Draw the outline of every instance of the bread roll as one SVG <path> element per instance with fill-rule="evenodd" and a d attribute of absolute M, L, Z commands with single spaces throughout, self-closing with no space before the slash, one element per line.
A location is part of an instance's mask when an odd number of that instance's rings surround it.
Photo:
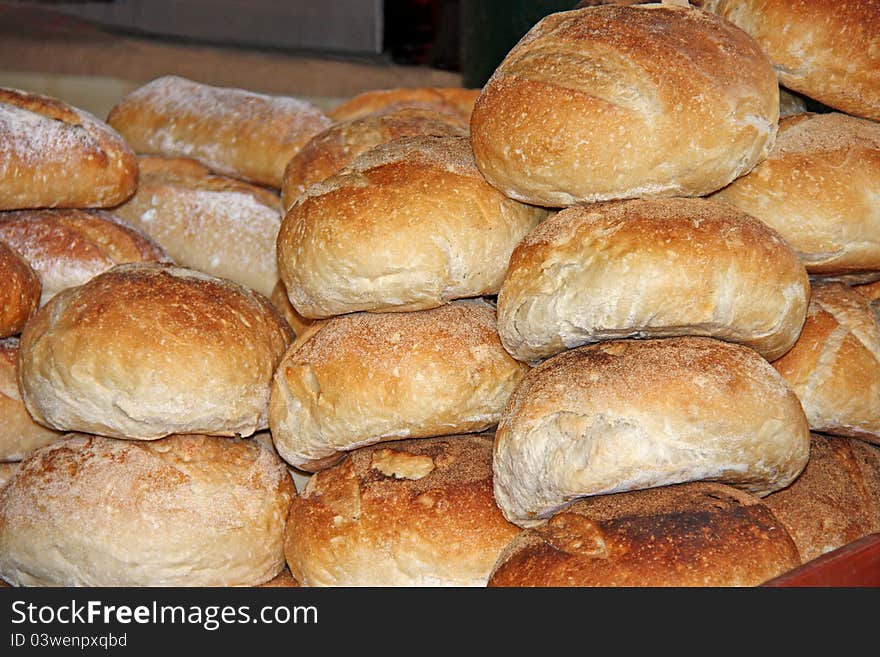
<path fill-rule="evenodd" d="M 212 174 L 208 168 L 191 159 L 144 156 L 139 158 L 141 180 L 137 193 L 126 203 L 113 210 L 119 217 L 148 234 L 170 254 L 178 264 L 239 283 L 268 297 L 279 280 L 275 247 L 281 216 L 279 196 L 265 189 L 227 177 Z"/>
<path fill-rule="evenodd" d="M 318 318 L 358 311 L 407 311 L 436 307 L 452 299 L 497 294 L 512 251 L 517 242 L 546 216 L 546 211 L 511 200 L 487 184 L 475 166 L 468 138 L 428 136 L 398 139 L 366 152 L 337 174 L 309 188 L 284 217 L 279 231 L 277 249 L 280 274 L 293 307 L 306 318 Z"/>
<path fill-rule="evenodd" d="M 880 281 L 876 281 L 871 283 L 859 285 L 855 285 L 854 289 L 864 296 L 869 300 L 869 305 L 876 318 L 880 323 Z"/>
<path fill-rule="evenodd" d="M 97 208 L 108 207 L 121 203 L 133 194 L 137 186 L 138 172 L 134 152 L 115 131 L 92 115 L 55 98 L 0 86 L 0 210 L 57 207 Z"/>
<path fill-rule="evenodd" d="M 498 330 L 505 348 L 517 359 L 533 362 L 572 347 L 608 339 L 703 335 L 745 344 L 770 359 L 781 357 L 795 342 L 803 325 L 809 298 L 809 282 L 805 268 L 794 251 L 774 230 L 728 204 L 696 198 L 618 201 L 565 209 L 537 227 L 515 247 L 498 299 Z"/>
<path fill-rule="evenodd" d="M 470 128 L 476 163 L 489 182 L 513 198 L 529 203 L 558 207 L 611 199 L 706 195 L 726 185 L 764 159 L 775 138 L 779 108 L 778 85 L 768 58 L 746 33 L 711 14 L 688 7 L 652 4 L 628 6 L 601 6 L 550 14 L 534 26 L 506 56 L 484 87 L 473 111 Z"/>
<path fill-rule="evenodd" d="M 286 289 L 282 281 L 279 280 L 273 289 L 270 298 L 272 302 L 292 329 L 296 336 L 301 335 L 313 322 L 299 314 L 290 303 Z"/>
<path fill-rule="evenodd" d="M 0 240 L 4 240 L 22 255 L 39 275 L 42 288 L 39 305 L 44 305 L 61 290 L 83 284 L 92 277 L 118 264 L 133 262 L 156 262 L 172 264 L 172 260 L 166 252 L 143 232 L 122 222 L 119 218 L 108 212 L 97 210 L 60 209 L 0 212 Z"/>
<path fill-rule="evenodd" d="M 495 504 L 492 491 L 492 437 L 488 433 L 395 441 L 354 450 L 338 465 L 314 474 L 303 492 L 292 503 L 285 534 L 285 555 L 294 577 L 306 586 L 485 586 L 489 574 L 503 547 L 519 530 L 505 520 Z"/>
<path fill-rule="evenodd" d="M 328 115 L 336 122 L 352 121 L 374 114 L 391 112 L 405 108 L 416 108 L 437 111 L 450 115 L 453 119 L 466 126 L 469 122 L 472 110 L 481 90 L 453 87 L 419 87 L 415 88 L 396 88 L 369 90 L 337 105 L 328 111 Z"/>
<path fill-rule="evenodd" d="M 314 472 L 339 459 L 338 453 L 382 441 L 484 431 L 496 425 L 509 395 L 528 368 L 510 357 L 502 347 L 496 331 L 494 306 L 481 301 L 462 301 L 425 311 L 407 313 L 355 314 L 336 317 L 300 336 L 283 357 L 274 377 L 270 400 L 270 427 L 277 451 L 292 466 Z"/>
<path fill-rule="evenodd" d="M 36 421 L 52 428 L 126 438 L 151 440 L 173 433 L 199 433 L 247 436 L 268 426 L 268 398 L 272 374 L 293 334 L 267 299 L 235 283 L 183 268 L 140 263 L 118 266 L 56 296 L 33 317 L 22 334 L 19 358 L 19 383 L 25 405 Z"/>
<path fill-rule="evenodd" d="M 0 240 L 0 280 L 3 284 L 0 288 L 0 339 L 20 333 L 25 324 L 38 308 L 41 291 L 41 286 L 39 278 L 34 270 L 20 255 L 4 242 Z"/>
<path fill-rule="evenodd" d="M 703 6 L 735 24 L 751 35 L 768 54 L 781 84 L 829 106 L 850 114 L 880 121 L 880 49 L 877 45 L 877 36 L 880 32 L 880 2 L 875 0 L 702 0 Z"/>
<path fill-rule="evenodd" d="M 21 460 L 35 449 L 58 439 L 61 434 L 36 423 L 28 412 L 21 398 L 18 385 L 17 370 L 17 359 L 19 348 L 19 337 L 10 337 L 0 341 L 0 462 Z"/>
<path fill-rule="evenodd" d="M 778 139 L 768 158 L 752 171 L 711 197 L 730 202 L 776 229 L 797 251 L 811 274 L 825 275 L 880 271 L 880 205 L 876 200 L 880 194 L 880 124 L 834 112 L 822 114 L 802 114 L 785 118 L 780 123 Z"/>
<path fill-rule="evenodd" d="M 853 437 L 880 444 L 880 328 L 866 298 L 850 287 L 839 283 L 814 284 L 804 329 L 793 348 L 773 364 L 798 396 L 814 431 Z"/>
<path fill-rule="evenodd" d="M 284 210 L 289 210 L 306 188 L 335 174 L 353 161 L 358 156 L 375 147 L 398 138 L 426 135 L 451 136 L 467 136 L 467 129 L 447 114 L 434 110 L 415 108 L 403 108 L 383 114 L 375 114 L 335 124 L 311 139 L 287 164 L 282 183 L 282 201 Z"/>
<path fill-rule="evenodd" d="M 62 440 L 34 452 L 0 492 L 0 577 L 17 586 L 251 586 L 270 581 L 284 568 L 283 531 L 294 490 L 283 462 L 255 441 L 180 434 L 148 443 L 71 433 Z"/>
<path fill-rule="evenodd" d="M 765 504 L 769 507 L 791 535 L 804 561 L 809 561 L 869 534 L 880 531 L 880 450 L 860 440 L 812 434 L 810 458 L 804 471 L 791 485 L 764 498 Z"/>
<path fill-rule="evenodd" d="M 612 341 L 570 350 L 550 358 L 526 374 L 505 405 L 497 430 L 494 452 L 494 485 L 496 500 L 508 520 L 525 527 L 538 524 L 578 498 L 704 479 L 729 484 L 760 496 L 787 486 L 805 467 L 809 452 L 809 429 L 798 399 L 767 361 L 747 347 L 700 336 L 650 340 Z"/>
<path fill-rule="evenodd" d="M 298 98 L 266 95 L 242 89 L 218 87 L 171 75 L 166 75 L 155 79 L 129 93 L 110 110 L 107 120 L 138 153 L 194 158 L 219 173 L 280 189 L 285 164 L 310 138 L 330 125 L 330 119 L 317 107 Z"/>
<path fill-rule="evenodd" d="M 658 587 L 715 587 L 756 586 L 801 564 L 795 544 L 765 503 L 753 495 L 721 484 L 698 482 L 595 497 L 579 501 L 552 517 L 546 525 L 524 531 L 505 548 L 487 583 L 491 587 L 585 587 L 589 586 Z"/>

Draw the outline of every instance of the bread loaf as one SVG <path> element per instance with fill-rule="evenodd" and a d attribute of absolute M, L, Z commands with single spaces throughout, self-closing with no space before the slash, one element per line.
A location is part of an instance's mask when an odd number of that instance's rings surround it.
<path fill-rule="evenodd" d="M 119 218 L 109 212 L 97 210 L 61 209 L 46 209 L 22 211 L 0 212 L 0 240 L 4 240 L 23 256 L 38 274 L 42 289 L 39 305 L 44 305 L 56 294 L 64 289 L 77 286 L 118 264 L 134 262 L 155 262 L 172 264 L 172 260 L 166 252 L 143 232 L 122 222 Z"/>
<path fill-rule="evenodd" d="M 695 8 L 656 4 L 591 7 L 552 14 L 539 21 L 507 55 L 483 88 L 472 115 L 470 129 L 477 166 L 489 182 L 509 196 L 528 203 L 559 207 L 604 200 L 641 197 L 703 196 L 724 186 L 762 161 L 775 139 L 779 109 L 778 85 L 769 60 L 755 41 L 734 25 Z"/>
<path fill-rule="evenodd" d="M 0 88 L 0 210 L 59 207 L 94 208 L 108 207 L 121 203 L 133 194 L 137 186 L 138 172 L 134 153 L 127 143 L 109 126 L 92 115 L 55 98 L 16 89 Z"/>
<path fill-rule="evenodd" d="M 611 341 L 574 349 L 552 357 L 528 372 L 510 397 L 499 422 L 494 449 L 494 486 L 496 501 L 507 519 L 524 527 L 541 523 L 577 498 L 700 480 L 726 483 L 761 496 L 787 486 L 805 467 L 809 453 L 809 429 L 798 399 L 771 365 L 752 349 L 700 336 L 662 339 Z"/>
<path fill-rule="evenodd" d="M 270 298 L 272 302 L 292 329 L 296 336 L 301 335 L 313 322 L 299 314 L 290 303 L 286 289 L 282 281 L 279 280 L 273 289 Z"/>
<path fill-rule="evenodd" d="M 727 203 L 684 198 L 608 202 L 564 209 L 531 231 L 515 248 L 498 297 L 498 330 L 505 348 L 517 359 L 533 362 L 572 347 L 608 339 L 702 335 L 745 344 L 770 359 L 781 357 L 796 341 L 804 322 L 810 295 L 806 270 L 795 252 L 775 231 Z"/>
<path fill-rule="evenodd" d="M 391 112 L 405 108 L 416 108 L 438 111 L 448 115 L 454 120 L 466 126 L 469 121 L 474 104 L 481 90 L 455 87 L 417 87 L 415 88 L 395 88 L 371 90 L 361 93 L 329 110 L 328 115 L 336 122 L 350 121 L 375 114 Z"/>
<path fill-rule="evenodd" d="M 126 203 L 113 210 L 119 217 L 152 237 L 179 265 L 231 280 L 269 297 L 279 279 L 275 247 L 281 216 L 279 197 L 266 189 L 227 177 L 212 174 L 208 168 L 191 159 L 142 156 L 139 160 L 141 178 L 137 193 Z"/>
<path fill-rule="evenodd" d="M 330 119 L 317 107 L 298 98 L 267 95 L 241 89 L 212 86 L 177 76 L 167 75 L 153 80 L 129 93 L 110 110 L 107 120 L 138 153 L 194 158 L 219 173 L 280 189 L 284 168 L 289 160 L 310 138 L 330 125 Z"/>
<path fill-rule="evenodd" d="M 34 452 L 0 491 L 0 577 L 17 586 L 251 586 L 270 581 L 284 568 L 283 531 L 294 490 L 283 462 L 255 441 L 182 434 L 147 443 L 71 433 L 62 440 Z"/>
<path fill-rule="evenodd" d="M 187 269 L 155 264 L 140 263 L 116 266 L 80 286 L 60 293 L 34 316 L 22 334 L 19 358 L 19 385 L 27 409 L 39 423 L 60 430 L 85 432 L 121 438 L 154 439 L 174 433 L 199 433 L 247 436 L 268 426 L 268 402 L 271 377 L 293 334 L 267 299 L 235 283 Z"/>
<path fill-rule="evenodd" d="M 20 333 L 28 319 L 36 312 L 40 301 L 41 287 L 39 278 L 34 270 L 20 255 L 4 242 L 0 240 L 0 281 L 4 282 L 0 290 L 0 339 Z"/>
<path fill-rule="evenodd" d="M 476 167 L 467 137 L 420 137 L 397 139 L 366 152 L 333 177 L 308 188 L 282 220 L 277 246 L 279 271 L 293 307 L 303 316 L 311 319 L 359 311 L 407 311 L 436 307 L 453 299 L 497 294 L 515 244 L 546 216 L 546 211 L 511 200 L 486 183 Z"/>

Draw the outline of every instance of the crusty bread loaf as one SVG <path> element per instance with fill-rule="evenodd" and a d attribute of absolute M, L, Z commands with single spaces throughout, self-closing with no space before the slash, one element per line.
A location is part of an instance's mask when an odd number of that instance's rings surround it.
<path fill-rule="evenodd" d="M 398 138 L 425 135 L 454 136 L 467 136 L 467 129 L 449 115 L 435 110 L 416 108 L 405 108 L 386 113 L 369 115 L 335 124 L 312 138 L 287 164 L 282 183 L 282 202 L 284 210 L 289 210 L 306 188 L 331 176 L 349 164 L 358 156 L 375 147 Z"/>
<path fill-rule="evenodd" d="M 273 579 L 284 568 L 283 535 L 287 513 L 295 491 L 282 461 L 255 441 L 182 434 L 151 442 L 131 441 L 70 433 L 63 439 L 34 452 L 0 491 L 0 577 L 18 586 L 253 586 Z"/>
<path fill-rule="evenodd" d="M 798 399 L 771 365 L 751 348 L 702 337 L 676 338 L 603 342 L 557 354 L 528 372 L 510 397 L 497 428 L 494 455 L 494 486 L 497 503 L 508 519 L 522 526 L 536 525 L 580 497 L 700 480 L 720 481 L 762 496 L 786 486 L 805 468 L 809 452 L 809 429 Z"/>
<path fill-rule="evenodd" d="M 813 286 L 806 322 L 800 337 L 792 349 L 773 364 L 798 396 L 814 431 L 858 438 L 880 444 L 880 328 L 866 298 L 851 287 L 838 283 L 826 283 Z"/>
<path fill-rule="evenodd" d="M 515 248 L 498 297 L 498 330 L 505 348 L 518 359 L 533 362 L 575 346 L 608 339 L 703 335 L 745 344 L 770 359 L 780 357 L 795 343 L 803 325 L 809 300 L 809 281 L 805 268 L 792 248 L 772 229 L 729 204 L 701 199 L 682 198 L 617 201 L 564 209 L 535 228 Z"/>
<path fill-rule="evenodd" d="M 38 274 L 42 288 L 40 306 L 44 304 L 61 290 L 83 284 L 92 277 L 118 264 L 133 262 L 156 262 L 172 264 L 172 260 L 164 250 L 143 232 L 122 222 L 118 217 L 106 211 L 70 209 L 45 209 L 20 211 L 0 212 L 0 240 L 4 240 L 23 256 Z"/>
<path fill-rule="evenodd" d="M 675 587 L 707 587 L 756 586 L 801 564 L 795 544 L 765 503 L 753 495 L 722 484 L 696 482 L 594 497 L 579 501 L 555 515 L 543 526 L 525 530 L 505 548 L 489 579 L 488 586 L 570 587 L 574 586 Z"/>
<path fill-rule="evenodd" d="M 492 491 L 492 434 L 475 434 L 395 441 L 354 450 L 340 464 L 313 475 L 304 491 L 292 503 L 285 534 L 285 554 L 292 573 L 305 586 L 485 586 L 489 574 L 501 550 L 519 529 L 505 520 L 495 504 Z"/>
<path fill-rule="evenodd" d="M 340 458 L 339 452 L 382 441 L 483 431 L 496 425 L 509 395 L 528 368 L 510 357 L 500 343 L 495 326 L 495 309 L 491 304 L 477 300 L 456 302 L 435 309 L 405 313 L 359 313 L 332 318 L 301 335 L 284 356 L 274 376 L 270 400 L 270 428 L 278 452 L 290 465 L 314 472 Z"/>
<path fill-rule="evenodd" d="M 829 106 L 850 114 L 880 121 L 880 49 L 877 45 L 877 36 L 880 32 L 880 0 L 701 0 L 703 6 L 735 24 L 751 35 L 768 54 L 781 84 Z"/>
<path fill-rule="evenodd" d="M 309 187 L 282 220 L 277 246 L 279 270 L 293 307 L 306 318 L 318 318 L 358 311 L 403 311 L 434 308 L 452 299 L 497 294 L 515 244 L 547 215 L 545 210 L 511 200 L 488 184 L 476 168 L 468 138 L 424 136 L 398 139 L 369 150 L 333 177 Z"/>
<path fill-rule="evenodd" d="M 121 438 L 154 439 L 173 433 L 199 433 L 246 436 L 268 427 L 268 402 L 271 377 L 293 334 L 267 298 L 237 284 L 192 270 L 156 264 L 138 263 L 116 266 L 78 287 L 62 291 L 37 313 L 22 332 L 19 356 L 19 384 L 27 409 L 39 423 L 61 430 L 79 431 Z"/>
<path fill-rule="evenodd" d="M 40 301 L 41 289 L 40 279 L 37 274 L 25 259 L 2 240 L 0 235 L 0 280 L 2 284 L 0 288 L 0 339 L 20 333 L 28 319 L 36 312 Z"/>
<path fill-rule="evenodd" d="M 35 449 L 55 441 L 62 435 L 39 424 L 33 420 L 22 401 L 18 386 L 17 367 L 17 360 L 19 348 L 19 337 L 10 337 L 0 341 L 0 462 L 18 461 L 24 458 Z"/>
<path fill-rule="evenodd" d="M 134 152 L 115 131 L 92 115 L 55 98 L 10 88 L 0 88 L 0 210 L 58 207 L 96 208 L 113 206 L 124 201 L 134 193 L 137 185 L 138 171 Z"/>
<path fill-rule="evenodd" d="M 417 108 L 437 111 L 450 115 L 452 119 L 466 126 L 469 122 L 472 110 L 481 90 L 455 87 L 418 87 L 414 88 L 395 88 L 371 90 L 357 95 L 337 105 L 328 111 L 328 115 L 337 123 L 362 118 L 373 114 L 390 112 L 405 108 Z"/>
<path fill-rule="evenodd" d="M 331 121 L 318 107 L 298 98 L 267 95 L 241 89 L 212 86 L 177 76 L 167 75 L 153 80 L 129 93 L 110 110 L 107 120 L 138 153 L 195 158 L 219 173 L 280 189 L 284 168 L 288 161 L 310 138 L 330 125 Z"/>
<path fill-rule="evenodd" d="M 279 279 L 275 249 L 281 214 L 279 197 L 266 189 L 225 176 L 215 175 L 205 166 L 190 158 L 171 158 L 155 156 L 140 156 L 140 181 L 137 193 L 126 203 L 113 210 L 119 217 L 148 234 L 180 265 L 234 281 L 269 296 Z"/>
<path fill-rule="evenodd" d="M 508 54 L 484 87 L 474 108 L 470 128 L 477 165 L 490 183 L 523 202 L 559 207 L 604 200 L 639 197 L 702 196 L 720 188 L 751 169 L 765 157 L 775 138 L 779 107 L 778 85 L 768 58 L 750 37 L 733 25 L 709 13 L 682 6 L 652 4 L 646 5 L 593 7 L 551 14 L 535 25 Z"/>
<path fill-rule="evenodd" d="M 810 274 L 825 275 L 880 271 L 880 205 L 876 200 L 880 192 L 880 124 L 835 112 L 819 114 L 803 114 L 787 117 L 781 121 L 777 141 L 766 160 L 749 173 L 711 197 L 731 202 L 775 229 L 799 252 Z"/>
<path fill-rule="evenodd" d="M 880 531 L 880 450 L 861 440 L 812 434 L 810 458 L 804 471 L 791 485 L 764 498 L 766 504 L 785 527 L 797 546 L 804 562 L 809 561 L 869 534 Z"/>
<path fill-rule="evenodd" d="M 300 335 L 314 322 L 304 317 L 297 312 L 291 304 L 283 283 L 280 279 L 273 289 L 270 298 L 272 302 L 292 329 L 296 336 Z"/>
<path fill-rule="evenodd" d="M 880 322 L 880 280 L 870 283 L 858 285 L 854 285 L 853 288 L 868 299 L 870 308 L 879 322 Z"/>

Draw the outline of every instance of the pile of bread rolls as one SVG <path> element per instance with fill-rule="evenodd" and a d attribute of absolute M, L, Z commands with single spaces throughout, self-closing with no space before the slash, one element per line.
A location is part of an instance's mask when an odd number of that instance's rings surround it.
<path fill-rule="evenodd" d="M 0 462 L 0 553 L 0 579 L 18 586 L 755 586 L 880 528 L 880 128 L 877 50 L 880 2 L 854 0 L 836 5 L 776 2 L 591 3 L 545 17 L 513 48 L 482 89 L 393 89 L 368 92 L 325 112 L 305 101 L 163 76 L 123 97 L 104 121 L 54 99 L 12 89 L 0 93 Z M 825 109 L 780 117 L 781 83 Z M 843 17 L 853 20 L 848 39 L 819 38 Z"/>

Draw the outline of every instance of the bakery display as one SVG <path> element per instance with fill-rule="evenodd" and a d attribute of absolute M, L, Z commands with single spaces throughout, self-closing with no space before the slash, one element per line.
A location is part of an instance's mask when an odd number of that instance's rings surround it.
<path fill-rule="evenodd" d="M 796 252 L 772 229 L 729 204 L 700 199 L 683 198 L 618 201 L 564 209 L 531 231 L 515 248 L 498 296 L 498 330 L 505 348 L 518 359 L 533 362 L 577 346 L 609 339 L 702 335 L 747 345 L 769 359 L 778 358 L 795 344 L 805 320 L 810 287 L 806 271 Z"/>
<path fill-rule="evenodd" d="M 268 299 L 236 283 L 184 268 L 155 264 L 138 263 L 117 266 L 79 286 L 59 293 L 35 315 L 22 333 L 19 357 L 19 379 L 22 397 L 29 412 L 40 423 L 59 430 L 92 433 L 114 437 L 151 440 L 174 433 L 199 433 L 247 436 L 268 426 L 268 402 L 272 375 L 293 334 Z"/>
<path fill-rule="evenodd" d="M 668 4 L 598 6 L 552 14 L 539 21 L 508 54 L 485 85 L 472 113 L 470 129 L 477 166 L 491 184 L 522 202 L 559 207 L 605 200 L 640 197 L 701 196 L 717 190 L 750 170 L 764 158 L 775 140 L 779 111 L 778 85 L 769 59 L 754 40 L 733 24 L 698 9 Z"/>
<path fill-rule="evenodd" d="M 335 175 L 308 188 L 283 218 L 277 244 L 279 272 L 293 307 L 303 316 L 312 319 L 359 311 L 409 311 L 437 307 L 453 299 L 497 294 L 511 253 L 517 242 L 546 216 L 546 211 L 508 198 L 485 181 L 476 167 L 468 138 L 424 136 L 398 139 L 367 151 Z"/>
<path fill-rule="evenodd" d="M 279 362 L 272 384 L 269 406 L 269 424 L 276 448 L 287 463 L 304 470 L 317 471 L 340 459 L 343 452 L 382 441 L 484 431 L 496 425 L 506 400 L 529 367 L 513 359 L 502 347 L 495 326 L 495 307 L 485 301 L 459 301 L 434 309 L 404 313 L 359 313 L 336 317 L 316 325 L 299 337 Z"/>
<path fill-rule="evenodd" d="M 283 530 L 294 491 L 284 463 L 256 441 L 193 435 L 175 435 L 150 443 L 70 433 L 64 439 L 30 454 L 0 492 L 0 577 L 16 586 L 252 586 L 272 580 L 284 569 Z"/>
<path fill-rule="evenodd" d="M 129 201 L 113 210 L 120 218 L 146 233 L 165 249 L 177 264 L 240 283 L 266 296 L 270 295 L 279 281 L 275 244 L 281 221 L 280 198 L 267 189 L 214 173 L 193 159 L 152 156 L 139 156 L 140 180 L 137 192 Z"/>
<path fill-rule="evenodd" d="M 0 292 L 0 339 L 20 333 L 25 324 L 38 308 L 41 292 L 40 279 L 28 262 L 9 246 L 0 238 L 0 278 L 3 282 Z"/>
<path fill-rule="evenodd" d="M 109 207 L 124 201 L 134 193 L 137 183 L 138 171 L 134 153 L 128 143 L 109 126 L 92 115 L 56 98 L 7 87 L 0 88 L 0 210 L 54 207 L 93 208 Z"/>
<path fill-rule="evenodd" d="M 836 112 L 818 114 L 806 113 L 781 119 L 777 141 L 767 158 L 750 173 L 740 178 L 711 197 L 732 203 L 774 228 L 800 253 L 809 274 L 823 276 L 848 276 L 851 281 L 861 278 L 866 282 L 880 277 L 880 208 L 875 200 L 880 191 L 880 124 Z"/>
<path fill-rule="evenodd" d="M 219 173 L 280 189 L 284 169 L 288 161 L 310 138 L 330 125 L 331 121 L 320 109 L 308 102 L 294 97 L 266 95 L 243 89 L 213 86 L 173 75 L 166 75 L 155 79 L 127 94 L 108 114 L 107 121 L 137 153 L 194 158 Z"/>
<path fill-rule="evenodd" d="M 337 465 L 313 475 L 303 492 L 292 502 L 285 539 L 285 554 L 293 576 L 305 586 L 484 586 L 501 550 L 519 531 L 505 520 L 495 504 L 492 492 L 492 434 L 472 434 L 388 442 L 353 450 Z"/>

